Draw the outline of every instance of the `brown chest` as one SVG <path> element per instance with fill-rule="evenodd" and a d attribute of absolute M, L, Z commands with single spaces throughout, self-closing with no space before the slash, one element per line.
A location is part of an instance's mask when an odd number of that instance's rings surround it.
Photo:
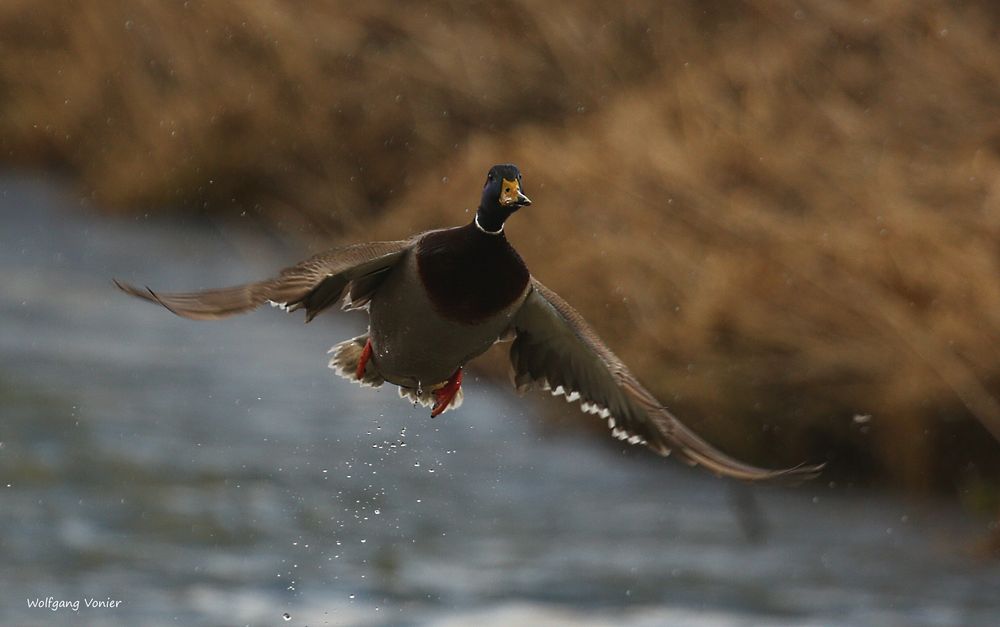
<path fill-rule="evenodd" d="M 529 273 L 522 259 L 504 237 L 485 234 L 470 226 L 429 233 L 418 244 L 416 258 L 420 279 L 432 304 L 442 317 L 465 324 L 475 324 L 503 311 L 522 296 L 529 280 Z"/>

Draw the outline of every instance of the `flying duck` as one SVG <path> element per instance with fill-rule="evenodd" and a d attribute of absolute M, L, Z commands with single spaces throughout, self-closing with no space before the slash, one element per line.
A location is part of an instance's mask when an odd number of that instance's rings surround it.
<path fill-rule="evenodd" d="M 370 318 L 367 333 L 333 346 L 329 366 L 342 376 L 375 388 L 387 382 L 398 386 L 400 396 L 429 407 L 433 417 L 462 405 L 462 367 L 498 342 L 511 340 L 510 361 L 517 390 L 540 389 L 579 403 L 582 410 L 605 419 L 614 436 L 634 444 L 643 444 L 664 457 L 674 450 L 689 464 L 700 464 L 719 475 L 748 480 L 816 476 L 822 466 L 801 466 L 779 470 L 762 469 L 739 461 L 714 448 L 675 418 L 635 377 L 569 304 L 534 278 L 503 232 L 506 219 L 531 202 L 522 189 L 522 175 L 514 164 L 500 164 L 489 169 L 475 218 L 464 226 L 425 232 L 405 240 L 364 243 L 329 250 L 281 271 L 278 277 L 233 287 L 188 293 L 160 293 L 114 281 L 123 292 L 161 305 L 180 317 L 211 321 L 250 311 L 266 303 L 288 311 L 305 310 L 306 322 L 341 301 L 344 309 L 366 309 Z"/>

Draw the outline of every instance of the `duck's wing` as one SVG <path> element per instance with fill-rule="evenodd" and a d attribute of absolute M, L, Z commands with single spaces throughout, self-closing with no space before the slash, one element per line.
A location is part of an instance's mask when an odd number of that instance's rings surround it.
<path fill-rule="evenodd" d="M 115 284 L 126 293 L 161 305 L 178 316 L 201 320 L 213 320 L 251 311 L 267 302 L 288 311 L 305 309 L 307 322 L 321 312 L 345 297 L 345 308 L 355 308 L 364 306 L 390 269 L 399 262 L 412 245 L 413 240 L 402 240 L 359 244 L 337 248 L 316 255 L 282 271 L 276 278 L 231 287 L 187 293 L 158 293 L 147 287 L 142 289 L 114 280 Z"/>
<path fill-rule="evenodd" d="M 528 389 L 547 389 L 555 395 L 566 395 L 567 401 L 580 400 L 582 410 L 605 418 L 614 436 L 635 444 L 642 443 L 664 456 L 674 450 L 690 464 L 700 464 L 718 475 L 748 480 L 774 479 L 780 477 L 810 478 L 818 474 L 822 466 L 802 466 L 778 470 L 762 469 L 739 461 L 717 450 L 685 426 L 642 386 L 616 355 L 608 348 L 580 315 L 560 297 L 533 278 L 531 291 L 511 323 L 516 336 L 510 350 L 515 385 L 521 391 Z"/>

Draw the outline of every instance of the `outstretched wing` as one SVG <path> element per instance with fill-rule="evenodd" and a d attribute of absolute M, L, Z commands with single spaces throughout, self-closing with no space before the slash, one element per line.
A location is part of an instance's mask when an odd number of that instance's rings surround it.
<path fill-rule="evenodd" d="M 348 294 L 347 304 L 351 307 L 360 307 L 367 303 L 375 289 L 388 272 L 402 257 L 412 244 L 411 240 L 359 244 L 335 249 L 314 256 L 294 266 L 284 269 L 277 277 L 263 281 L 226 288 L 187 293 L 162 294 L 147 288 L 141 289 L 115 280 L 115 284 L 126 293 L 161 305 L 178 316 L 202 320 L 213 320 L 251 311 L 268 302 L 289 311 L 305 309 L 307 322 Z"/>
<path fill-rule="evenodd" d="M 634 444 L 642 443 L 664 456 L 674 450 L 689 463 L 702 465 L 717 474 L 747 480 L 770 479 L 780 477 L 810 478 L 818 474 L 823 466 L 801 466 L 780 470 L 761 469 L 736 460 L 717 450 L 685 426 L 639 383 L 627 368 L 601 340 L 580 315 L 561 298 L 532 278 L 532 291 L 512 321 L 516 337 L 510 349 L 515 384 L 519 391 L 530 389 L 550 390 L 554 395 L 566 395 L 568 401 L 580 400 L 582 410 L 606 418 L 614 436 Z"/>

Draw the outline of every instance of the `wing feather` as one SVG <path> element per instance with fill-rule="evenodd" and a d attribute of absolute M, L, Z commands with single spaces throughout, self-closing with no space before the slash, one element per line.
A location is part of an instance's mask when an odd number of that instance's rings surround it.
<path fill-rule="evenodd" d="M 581 316 L 561 298 L 536 280 L 532 278 L 532 291 L 512 321 L 516 335 L 510 351 L 515 385 L 522 391 L 528 389 L 546 389 L 557 395 L 564 395 L 567 401 L 579 400 L 583 410 L 607 420 L 614 436 L 634 444 L 642 443 L 663 456 L 674 450 L 689 464 L 699 464 L 719 475 L 748 480 L 772 479 L 782 477 L 801 479 L 817 476 L 822 467 L 801 465 L 793 468 L 774 470 L 760 468 L 738 461 L 713 447 L 684 425 L 641 385 L 624 364 L 603 342 Z"/>
<path fill-rule="evenodd" d="M 351 287 L 351 302 L 358 300 L 366 302 L 381 281 L 382 276 L 399 261 L 412 244 L 411 240 L 359 244 L 335 249 L 316 255 L 282 271 L 274 278 L 232 287 L 187 293 L 158 293 L 149 288 L 140 288 L 115 280 L 115 284 L 123 291 L 133 296 L 159 304 L 178 316 L 202 320 L 213 320 L 251 311 L 268 302 L 287 311 L 305 309 L 307 321 L 331 306 L 341 301 L 346 291 Z"/>

